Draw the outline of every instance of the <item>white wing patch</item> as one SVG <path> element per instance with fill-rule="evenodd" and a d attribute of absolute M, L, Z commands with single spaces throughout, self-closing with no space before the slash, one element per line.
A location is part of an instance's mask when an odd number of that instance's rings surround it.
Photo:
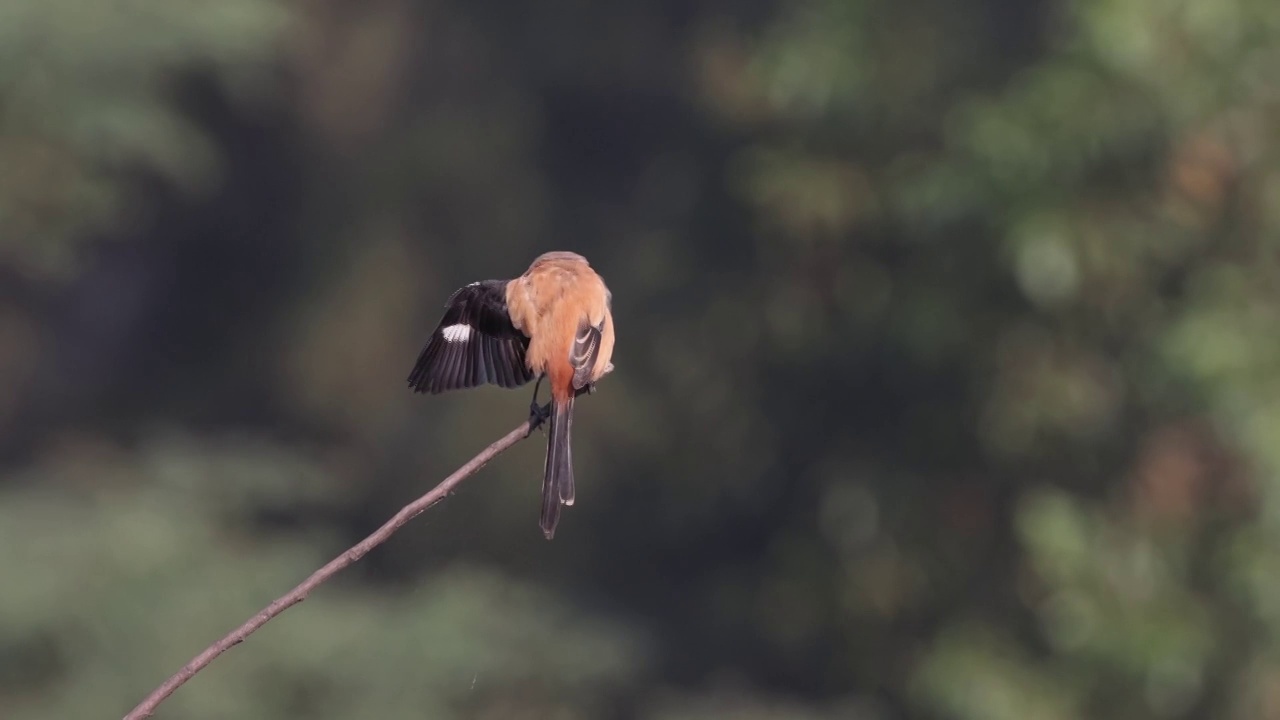
<path fill-rule="evenodd" d="M 447 342 L 452 343 L 465 342 L 470 336 L 472 331 L 471 327 L 465 324 L 456 324 L 443 328 L 441 331 L 443 337 Z"/>

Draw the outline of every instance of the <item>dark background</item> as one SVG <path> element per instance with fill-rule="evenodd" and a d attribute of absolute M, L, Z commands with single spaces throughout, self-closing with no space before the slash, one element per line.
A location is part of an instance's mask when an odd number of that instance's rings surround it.
<path fill-rule="evenodd" d="M 117 718 L 181 664 L 526 418 L 529 389 L 414 396 L 404 381 L 452 289 L 477 279 L 513 277 L 547 249 L 584 252 L 614 290 L 618 369 L 579 405 L 574 437 L 579 496 L 549 544 L 536 527 L 544 435 L 518 445 L 362 561 L 179 689 L 157 718 L 1062 720 L 1280 717 L 1280 6 L 1273 0 L 664 1 L 328 0 L 6 0 L 0 4 L 0 718 Z"/>

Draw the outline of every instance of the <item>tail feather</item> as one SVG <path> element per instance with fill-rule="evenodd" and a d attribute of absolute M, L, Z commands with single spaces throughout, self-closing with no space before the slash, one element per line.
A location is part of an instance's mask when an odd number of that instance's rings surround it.
<path fill-rule="evenodd" d="M 554 535 L 561 511 L 561 505 L 573 505 L 575 491 L 570 442 L 574 397 L 570 396 L 566 401 L 553 400 L 549 422 L 548 445 L 544 475 L 540 524 L 546 538 L 551 539 Z"/>

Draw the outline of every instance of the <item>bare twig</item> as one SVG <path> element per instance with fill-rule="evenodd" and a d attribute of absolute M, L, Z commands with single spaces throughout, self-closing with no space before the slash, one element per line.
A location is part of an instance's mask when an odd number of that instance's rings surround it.
<path fill-rule="evenodd" d="M 528 436 L 547 416 L 548 407 L 537 416 L 531 418 L 486 448 L 427 493 L 403 508 L 377 530 L 318 570 L 292 590 L 275 600 L 240 626 L 208 647 L 152 692 L 123 719 L 138 720 L 150 717 L 171 694 L 223 653 L 241 642 L 279 614 L 304 600 L 311 591 L 360 559 L 411 520 L 450 494 L 458 484 L 475 473 L 493 458 Z"/>

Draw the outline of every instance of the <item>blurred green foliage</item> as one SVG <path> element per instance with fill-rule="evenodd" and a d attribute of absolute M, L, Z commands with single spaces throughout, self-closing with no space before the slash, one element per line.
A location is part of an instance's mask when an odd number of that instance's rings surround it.
<path fill-rule="evenodd" d="M 541 438 L 519 445 L 367 558 L 181 688 L 157 717 L 773 719 L 1280 718 L 1280 292 L 1280 6 L 1270 0 L 903 3 L 869 0 L 648 3 L 268 2 L 14 1 L 0 5 L 0 718 L 117 717 L 205 645 L 306 576 L 525 416 L 528 396 L 490 388 L 441 397 L 410 396 L 402 382 L 450 290 L 478 278 L 512 276 L 551 247 L 583 251 L 611 283 L 619 326 L 618 369 L 581 408 L 574 441 L 580 496 L 551 544 L 535 528 Z"/>
<path fill-rule="evenodd" d="M 198 2 L 85 2 L 81 0 L 7 0 L 0 9 L 0 121 L 4 127 L 0 153 L 0 250 L 6 260 L 32 273 L 63 274 L 74 264 L 76 242 L 91 234 L 117 228 L 145 208 L 145 199 L 132 197 L 129 186 L 119 182 L 119 172 L 142 167 L 187 190 L 207 188 L 216 176 L 219 154 L 196 123 L 175 110 L 168 96 L 177 75 L 197 65 L 217 72 L 229 86 L 242 94 L 265 90 L 262 79 L 287 17 L 284 7 L 270 0 L 231 0 L 214 8 Z"/>

